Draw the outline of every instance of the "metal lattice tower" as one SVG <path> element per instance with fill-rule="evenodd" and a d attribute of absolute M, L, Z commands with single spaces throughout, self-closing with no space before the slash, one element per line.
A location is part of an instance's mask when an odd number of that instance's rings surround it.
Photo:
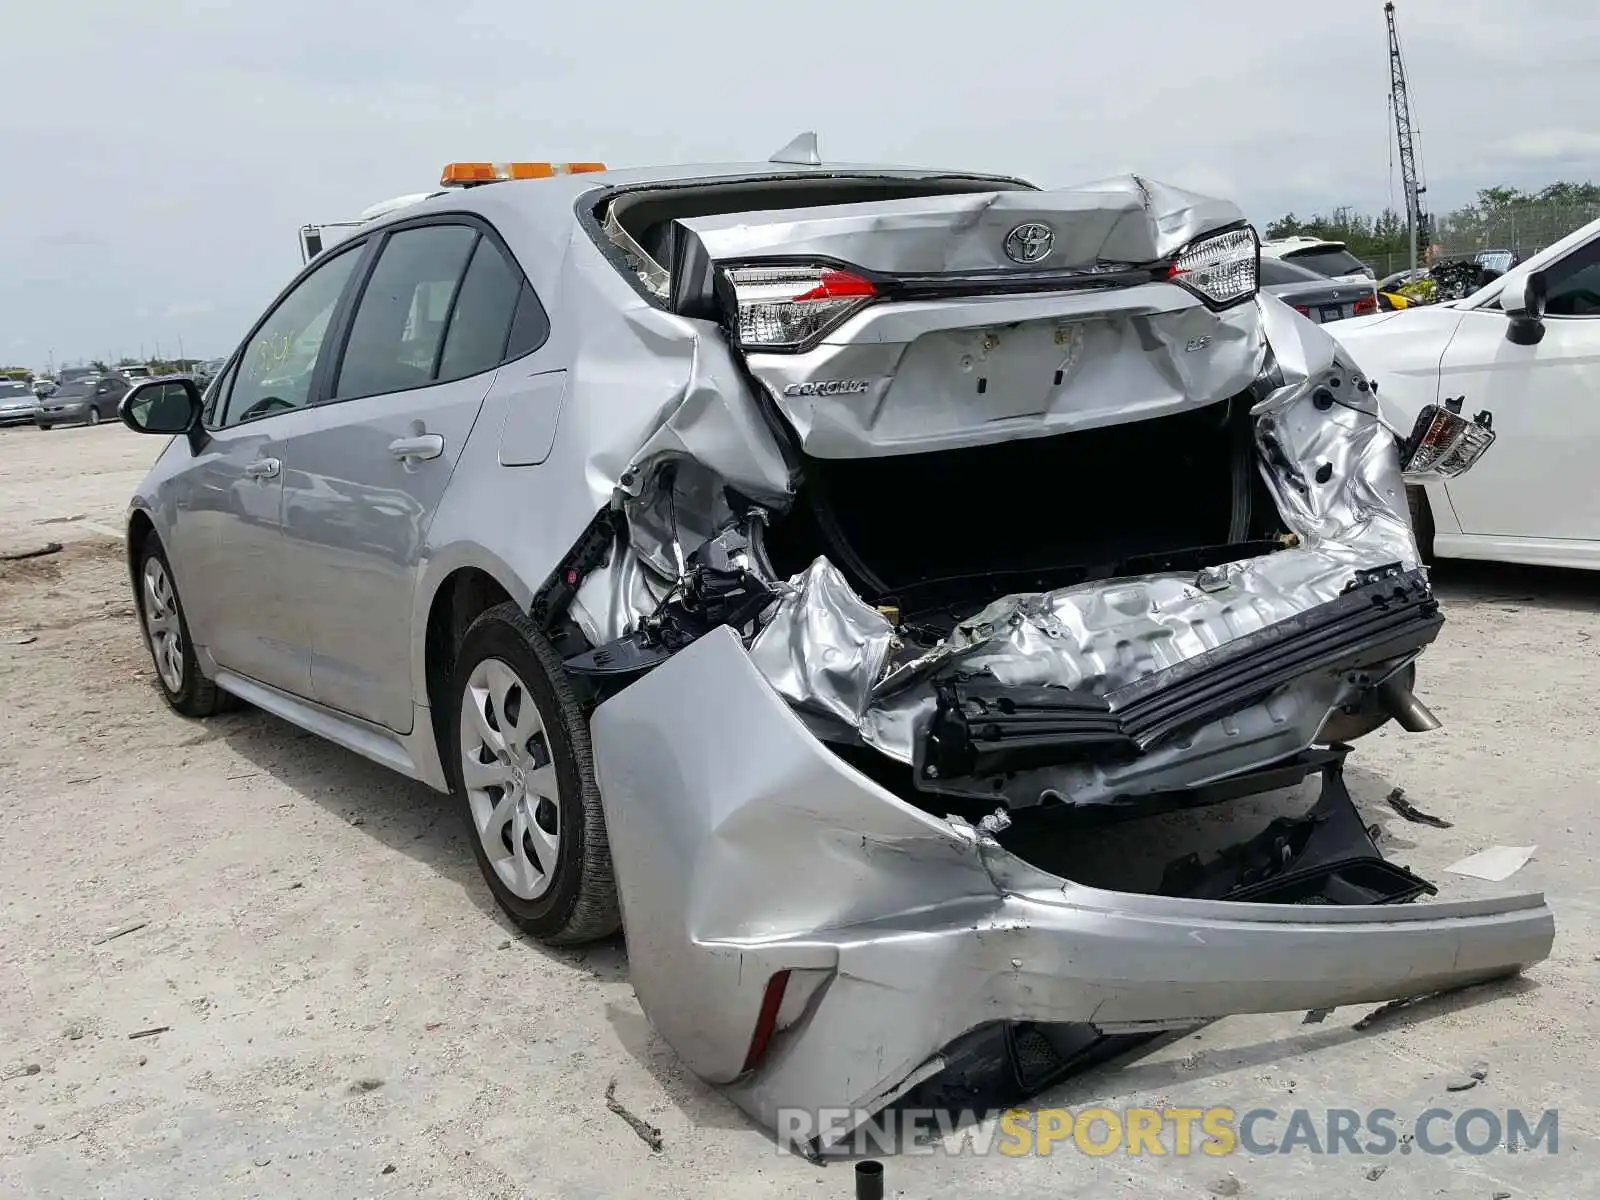
<path fill-rule="evenodd" d="M 1411 119 L 1407 83 L 1395 21 L 1395 4 L 1390 0 L 1385 5 L 1391 75 L 1391 93 L 1402 180 L 1407 209 L 1407 221 L 1410 245 L 1410 265 L 1413 270 L 1417 267 L 1419 239 L 1425 246 L 1429 237 L 1428 219 L 1423 206 L 1422 196 L 1426 189 L 1419 179 L 1415 150 L 1416 134 Z"/>

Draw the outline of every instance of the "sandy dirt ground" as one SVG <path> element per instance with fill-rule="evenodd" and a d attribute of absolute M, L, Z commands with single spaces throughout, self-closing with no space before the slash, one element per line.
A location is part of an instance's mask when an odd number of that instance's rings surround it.
<path fill-rule="evenodd" d="M 136 625 L 116 532 L 127 497 L 161 443 L 109 427 L 0 431 L 0 551 L 56 540 L 62 551 L 0 569 L 0 1197 L 850 1197 L 852 1169 L 784 1155 L 718 1093 L 695 1080 L 651 1031 L 628 985 L 621 941 L 580 952 L 554 952 L 519 938 L 491 904 L 450 801 L 254 710 L 190 723 L 163 706 Z M 1595 796 L 1600 779 L 1600 578 L 1452 565 L 1436 572 L 1451 620 L 1423 663 L 1422 693 L 1447 724 L 1442 733 L 1374 735 L 1354 755 L 1349 779 L 1391 855 L 1458 895 L 1489 886 L 1442 873 L 1459 856 L 1496 844 L 1538 844 L 1537 856 L 1504 886 L 1547 891 L 1559 920 L 1555 955 L 1522 978 L 1418 1005 L 1362 1032 L 1351 1027 L 1364 1010 L 1340 1010 L 1313 1026 L 1296 1014 L 1227 1019 L 1117 1066 L 1073 1079 L 1037 1100 L 1038 1105 L 1235 1107 L 1393 1109 L 1408 1119 L 1430 1107 L 1560 1109 L 1558 1154 L 1089 1157 L 1068 1146 L 1049 1156 L 900 1155 L 885 1162 L 889 1196 L 1456 1198 L 1600 1196 L 1594 1056 L 1598 976 Z M 1395 784 L 1451 829 L 1405 823 L 1381 799 Z M 656 1154 L 604 1102 L 613 1079 L 619 1101 L 662 1132 Z M 1488 1076 L 1467 1094 L 1447 1089 L 1480 1062 Z"/>

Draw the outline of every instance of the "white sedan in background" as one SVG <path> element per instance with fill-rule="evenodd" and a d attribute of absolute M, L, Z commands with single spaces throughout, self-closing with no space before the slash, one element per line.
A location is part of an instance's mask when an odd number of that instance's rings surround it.
<path fill-rule="evenodd" d="M 1498 444 L 1467 474 L 1412 490 L 1413 519 L 1424 554 L 1437 556 L 1600 570 L 1600 489 L 1592 480 L 1600 454 L 1600 223 L 1597 219 L 1463 300 L 1342 321 L 1328 329 L 1377 383 L 1385 417 L 1401 432 L 1409 432 L 1423 405 L 1441 404 L 1469 416 L 1490 412 Z"/>

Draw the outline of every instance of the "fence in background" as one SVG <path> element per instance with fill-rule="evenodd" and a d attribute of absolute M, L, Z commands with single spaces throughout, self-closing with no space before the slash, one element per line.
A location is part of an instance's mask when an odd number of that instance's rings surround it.
<path fill-rule="evenodd" d="M 1490 249 L 1513 249 L 1524 260 L 1586 224 L 1600 218 L 1600 204 L 1592 205 L 1519 205 L 1491 213 L 1468 212 L 1435 217 L 1434 241 L 1447 255 L 1458 256 Z M 1408 269 L 1410 265 L 1408 250 L 1365 258 L 1380 279 L 1390 274 Z M 1419 246 L 1419 261 L 1425 247 Z"/>

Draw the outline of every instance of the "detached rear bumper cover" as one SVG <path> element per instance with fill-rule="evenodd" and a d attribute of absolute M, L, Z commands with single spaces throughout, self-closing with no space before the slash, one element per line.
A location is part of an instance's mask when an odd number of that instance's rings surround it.
<path fill-rule="evenodd" d="M 1074 884 L 1031 867 L 961 821 L 941 820 L 913 808 L 843 763 L 814 738 L 758 671 L 735 633 L 718 628 L 600 707 L 593 718 L 594 749 L 623 906 L 634 986 L 655 1027 L 698 1075 L 729 1087 L 738 1104 L 771 1128 L 783 1107 L 876 1109 L 941 1068 L 940 1049 L 980 1024 L 1011 1020 L 1091 1024 L 1106 1033 L 1185 1024 L 1230 1014 L 1321 1008 L 1419 994 L 1507 974 L 1547 957 L 1555 934 L 1552 914 L 1540 895 L 1436 904 L 1335 906 L 1243 903 L 1116 893 Z M 789 972 L 773 1042 L 753 1070 L 745 1069 L 771 979 Z"/>

